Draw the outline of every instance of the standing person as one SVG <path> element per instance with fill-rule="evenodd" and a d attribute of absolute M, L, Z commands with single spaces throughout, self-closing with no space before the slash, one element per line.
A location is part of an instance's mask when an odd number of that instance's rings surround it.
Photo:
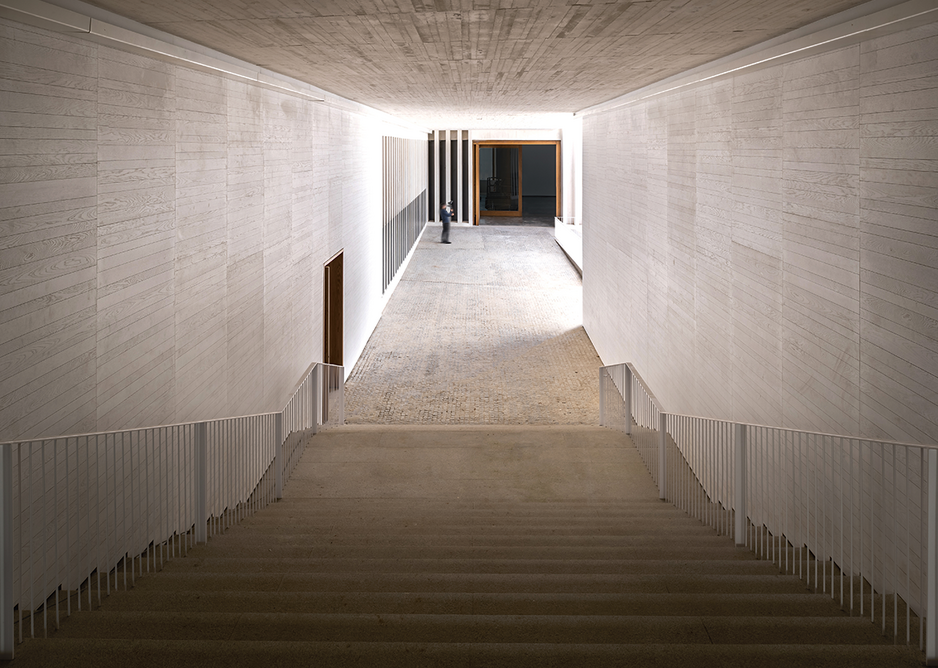
<path fill-rule="evenodd" d="M 450 244 L 449 237 L 450 225 L 452 213 L 451 202 L 447 202 L 441 209 L 440 213 L 442 221 L 442 234 L 441 243 L 446 244 Z"/>

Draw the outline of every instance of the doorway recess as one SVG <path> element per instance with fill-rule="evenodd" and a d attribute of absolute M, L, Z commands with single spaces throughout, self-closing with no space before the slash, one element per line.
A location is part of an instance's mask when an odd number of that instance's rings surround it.
<path fill-rule="evenodd" d="M 343 293 L 343 250 L 336 255 L 324 265 L 323 284 L 324 313 L 323 328 L 323 362 L 328 364 L 343 365 Z"/>
<path fill-rule="evenodd" d="M 519 217 L 524 215 L 524 146 L 554 146 L 554 216 L 560 216 L 562 206 L 561 197 L 561 142 L 556 140 L 529 140 L 525 141 L 507 140 L 483 140 L 473 142 L 473 165 L 475 200 L 473 224 L 478 225 L 482 216 L 508 216 Z"/>

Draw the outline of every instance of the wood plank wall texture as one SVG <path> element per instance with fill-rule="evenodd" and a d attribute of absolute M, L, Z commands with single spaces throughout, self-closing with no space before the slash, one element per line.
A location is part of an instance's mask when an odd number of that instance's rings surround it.
<path fill-rule="evenodd" d="M 11 22 L 0 21 L 0 412 L 0 440 L 126 428 L 279 410 L 310 363 L 321 359 L 322 265 L 335 252 L 346 249 L 346 349 L 357 356 L 377 321 L 382 306 L 380 264 L 381 135 L 401 131 L 361 114 Z M 373 217 L 374 235 L 360 232 Z"/>
<path fill-rule="evenodd" d="M 812 430 L 915 442 L 938 442 L 938 22 L 797 61 L 739 75 L 584 118 L 584 324 L 605 363 L 633 361 L 669 411 Z"/>

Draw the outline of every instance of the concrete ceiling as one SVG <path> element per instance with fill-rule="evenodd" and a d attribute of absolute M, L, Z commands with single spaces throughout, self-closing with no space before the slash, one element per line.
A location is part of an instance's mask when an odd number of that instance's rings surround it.
<path fill-rule="evenodd" d="M 423 128 L 558 126 L 557 115 L 581 110 L 858 5 L 860 0 L 645 0 L 604 2 L 597 0 L 93 0 L 90 4 L 378 109 Z"/>

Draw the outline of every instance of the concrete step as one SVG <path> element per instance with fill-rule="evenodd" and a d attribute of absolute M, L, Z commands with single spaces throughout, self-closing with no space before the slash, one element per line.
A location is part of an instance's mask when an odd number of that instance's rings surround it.
<path fill-rule="evenodd" d="M 622 574 L 437 573 L 335 572 L 313 573 L 295 572 L 286 567 L 273 572 L 260 572 L 248 569 L 241 573 L 230 570 L 215 571 L 161 572 L 158 577 L 138 578 L 135 589 L 203 592 L 207 591 L 382 592 L 551 593 L 637 593 L 766 594 L 783 593 L 807 595 L 804 584 L 792 576 L 741 574 L 729 568 L 725 575 L 690 571 L 683 573 Z M 661 570 L 666 567 L 659 563 L 647 568 Z"/>
<path fill-rule="evenodd" d="M 686 538 L 632 540 L 633 545 L 611 546 L 586 545 L 578 547 L 545 545 L 525 546 L 460 545 L 448 546 L 419 544 L 413 545 L 329 545 L 311 545 L 309 541 L 243 540 L 217 546 L 216 550 L 226 558 L 249 558 L 308 559 L 323 563 L 346 560 L 359 561 L 438 561 L 442 562 L 479 561 L 565 561 L 570 563 L 658 559 L 693 560 L 722 559 L 752 561 L 752 556 L 725 543 L 721 544 L 708 535 L 692 547 L 688 546 Z"/>
<path fill-rule="evenodd" d="M 509 524 L 472 525 L 451 523 L 446 525 L 422 521 L 396 525 L 386 522 L 370 524 L 352 525 L 340 529 L 337 524 L 321 525 L 303 525 L 302 521 L 295 519 L 287 525 L 293 528 L 289 535 L 307 536 L 338 535 L 353 537 L 370 535 L 376 540 L 398 536 L 404 539 L 425 536 L 437 536 L 444 537 L 458 535 L 485 537 L 512 535 L 520 539 L 543 537 L 562 537 L 573 538 L 589 536 L 604 539 L 648 534 L 656 524 L 661 535 L 682 535 L 685 527 L 664 522 L 649 521 L 640 526 L 628 527 L 621 523 L 602 525 L 574 522 L 538 525 L 521 522 Z M 699 531 L 699 522 L 686 535 L 693 536 L 717 535 L 713 529 Z M 211 538 L 215 540 L 232 532 L 233 528 Z M 246 536 L 254 529 L 249 526 L 245 531 Z M 272 523 L 271 528 L 286 525 Z M 275 533 L 266 530 L 262 535 Z"/>
<path fill-rule="evenodd" d="M 112 611 L 104 609 L 87 613 L 78 624 L 64 624 L 57 634 L 59 638 L 88 637 L 119 639 L 176 639 L 227 638 L 234 640 L 385 642 L 456 643 L 573 643 L 630 644 L 675 642 L 709 644 L 882 644 L 887 640 L 869 632 L 870 623 L 866 619 L 845 617 L 758 617 L 561 615 L 395 614 L 212 612 L 164 612 Z"/>
<path fill-rule="evenodd" d="M 278 517 L 270 517 L 267 526 L 291 526 L 295 533 L 306 533 L 340 526 L 351 534 L 375 531 L 383 534 L 402 532 L 420 533 L 429 530 L 445 534 L 460 529 L 482 533 L 512 532 L 516 529 L 523 533 L 594 533 L 627 535 L 657 525 L 660 529 L 680 531 L 683 527 L 694 528 L 700 526 L 699 520 L 694 527 L 689 518 L 658 511 L 651 513 L 614 517 L 579 517 L 564 514 L 556 517 L 533 517 L 521 515 L 511 515 L 500 517 L 450 517 L 437 514 L 417 515 L 393 515 L 370 516 L 366 518 L 347 518 L 344 524 L 337 524 L 337 518 L 312 518 L 296 513 L 288 513 Z M 244 522 L 245 529 L 251 529 L 254 525 L 250 522 Z"/>
<path fill-rule="evenodd" d="M 257 532 L 251 529 L 230 532 L 213 538 L 213 549 L 225 550 L 236 545 L 262 545 L 281 547 L 308 547 L 314 549 L 332 546 L 338 549 L 360 549 L 374 546 L 389 549 L 474 549 L 478 548 L 516 550 L 532 549 L 567 550 L 586 548 L 601 550 L 625 549 L 646 546 L 652 543 L 664 546 L 687 546 L 689 535 L 693 535 L 695 544 L 732 550 L 736 548 L 723 536 L 717 536 L 711 531 L 692 534 L 680 530 L 656 534 L 647 527 L 644 532 L 625 535 L 597 535 L 586 532 L 576 535 L 528 534 L 521 535 L 505 532 L 491 534 L 470 530 L 450 534 L 436 533 L 404 534 L 399 532 L 382 534 L 356 533 L 351 534 L 338 530 L 326 530 L 316 533 L 292 533 Z"/>
<path fill-rule="evenodd" d="M 806 596 L 802 593 L 695 594 L 677 593 L 592 593 L 418 592 L 276 591 L 175 591 L 138 589 L 128 592 L 122 591 L 112 594 L 107 607 L 109 611 L 196 612 L 206 613 L 216 611 L 237 612 L 394 614 L 583 615 L 701 616 L 842 617 L 843 613 L 822 597 Z"/>
<path fill-rule="evenodd" d="M 657 499 L 615 500 L 586 501 L 573 499 L 530 502 L 508 500 L 497 502 L 478 497 L 460 501 L 453 501 L 422 497 L 382 499 L 329 498 L 328 497 L 287 497 L 266 508 L 264 512 L 274 518 L 283 514 L 296 514 L 312 518 L 321 517 L 335 517 L 340 514 L 347 514 L 349 519 L 386 516 L 398 517 L 417 516 L 441 516 L 476 519 L 524 517 L 531 519 L 542 518 L 582 517 L 586 519 L 610 519 L 634 517 L 645 515 L 671 515 L 675 517 L 688 517 L 685 513 L 668 503 Z"/>
<path fill-rule="evenodd" d="M 370 531 L 365 528 L 346 530 L 331 526 L 270 525 L 262 527 L 235 527 L 211 538 L 212 544 L 223 545 L 238 541 L 305 541 L 311 544 L 324 543 L 346 545 L 435 545 L 452 546 L 484 544 L 494 546 L 580 546 L 588 544 L 600 546 L 620 546 L 642 541 L 665 532 L 673 535 L 674 540 L 687 542 L 688 537 L 707 539 L 712 538 L 714 543 L 727 545 L 727 536 L 716 536 L 713 530 L 694 521 L 693 525 L 668 526 L 663 530 L 660 522 L 649 522 L 622 528 L 618 531 L 590 531 L 573 527 L 535 531 L 520 531 L 494 528 L 486 529 L 450 525 L 446 527 L 413 527 L 398 531 Z"/>
<path fill-rule="evenodd" d="M 492 514 L 483 512 L 469 513 L 454 511 L 397 512 L 389 510 L 362 513 L 357 515 L 346 515 L 343 510 L 335 513 L 311 513 L 282 508 L 277 504 L 275 513 L 264 510 L 264 521 L 259 521 L 253 516 L 243 519 L 240 525 L 249 529 L 257 526 L 284 525 L 302 533 L 307 529 L 333 526 L 337 523 L 351 532 L 389 527 L 402 530 L 435 526 L 445 533 L 451 532 L 455 526 L 487 531 L 501 527 L 509 530 L 518 527 L 529 527 L 540 530 L 549 530 L 580 527 L 592 532 L 593 528 L 602 530 L 620 529 L 626 532 L 634 531 L 637 527 L 658 525 L 677 528 L 695 528 L 700 526 L 700 521 L 674 509 L 670 510 L 656 506 L 652 509 L 614 514 L 573 513 L 559 510 L 553 512 Z"/>
<path fill-rule="evenodd" d="M 481 643 L 463 644 L 386 642 L 231 641 L 222 639 L 188 640 L 143 640 L 59 639 L 29 641 L 17 648 L 16 668 L 58 666 L 108 668 L 164 668 L 168 666 L 190 666 L 245 668 L 284 668 L 296 666 L 317 666 L 351 668 L 437 668 L 499 666 L 518 668 L 632 668 L 636 667 L 669 668 L 679 665 L 691 665 L 697 668 L 719 668 L 751 666 L 782 666 L 793 668 L 824 666 L 831 668 L 920 668 L 922 661 L 920 653 L 907 648 L 884 645 L 844 646 L 834 645 L 729 645 L 664 643 L 624 644 L 587 644 Z"/>
<path fill-rule="evenodd" d="M 293 555 L 287 550 L 280 552 L 268 551 L 266 557 L 261 547 L 236 554 L 198 559 L 193 557 L 175 559 L 164 565 L 164 570 L 171 572 L 196 569 L 206 572 L 328 572 L 498 574 L 551 574 L 590 575 L 673 571 L 670 562 L 700 562 L 701 568 L 695 572 L 712 572 L 707 567 L 715 562 L 732 563 L 734 554 L 702 548 L 695 553 L 685 550 L 674 550 L 670 560 L 656 558 L 667 551 L 635 550 L 629 559 L 544 559 L 522 558 L 511 559 L 481 558 L 424 559 L 404 558 L 312 558 L 298 549 L 298 555 Z M 758 562 L 742 557 L 737 557 L 740 564 L 758 564 L 756 572 L 770 573 L 778 571 L 767 562 Z"/>

